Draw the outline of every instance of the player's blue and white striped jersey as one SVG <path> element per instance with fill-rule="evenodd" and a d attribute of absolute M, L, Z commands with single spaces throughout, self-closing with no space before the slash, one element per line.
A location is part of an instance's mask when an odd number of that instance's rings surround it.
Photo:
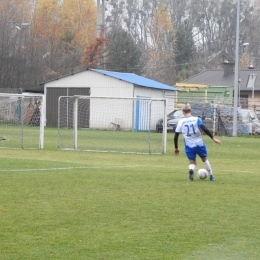
<path fill-rule="evenodd" d="M 192 116 L 187 116 L 189 117 L 185 117 L 178 122 L 175 132 L 178 133 L 182 133 L 182 134 L 184 137 L 185 142 L 185 146 L 188 147 L 193 148 L 197 146 L 203 146 L 203 140 L 201 132 L 199 128 L 199 126 L 201 126 L 204 124 L 203 123 L 200 118 Z"/>

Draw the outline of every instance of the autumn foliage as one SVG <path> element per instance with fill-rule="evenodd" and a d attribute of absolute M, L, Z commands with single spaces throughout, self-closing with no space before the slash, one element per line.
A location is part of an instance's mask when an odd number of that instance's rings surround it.
<path fill-rule="evenodd" d="M 108 42 L 107 38 L 105 36 L 105 31 L 104 29 L 100 31 L 100 33 L 99 37 L 96 38 L 93 43 L 90 44 L 85 48 L 84 55 L 81 60 L 81 63 L 83 68 L 96 67 L 97 65 L 100 61 L 102 56 L 105 52 L 107 48 Z"/>

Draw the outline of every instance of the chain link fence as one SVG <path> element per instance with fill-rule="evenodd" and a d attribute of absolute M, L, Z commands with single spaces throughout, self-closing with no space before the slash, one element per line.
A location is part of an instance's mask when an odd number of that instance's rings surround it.
<path fill-rule="evenodd" d="M 205 98 L 201 97 L 183 97 L 176 99 L 175 104 L 176 108 L 181 108 L 185 104 L 190 104 L 192 110 L 192 114 L 201 118 L 209 129 L 211 131 L 216 135 L 232 136 L 233 132 L 234 99 L 222 97 L 210 98 Z M 237 135 L 260 135 L 260 98 L 239 98 L 237 106 Z"/>

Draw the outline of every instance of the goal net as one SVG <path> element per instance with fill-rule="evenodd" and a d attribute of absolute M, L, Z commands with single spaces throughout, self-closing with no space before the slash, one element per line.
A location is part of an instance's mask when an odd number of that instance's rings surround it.
<path fill-rule="evenodd" d="M 14 94 L 0 93 L 0 148 L 23 149 L 43 149 L 43 135 L 44 127 L 42 122 L 43 108 L 43 95 L 26 94 Z"/>
<path fill-rule="evenodd" d="M 64 96 L 59 98 L 58 125 L 58 149 L 75 149 L 91 151 L 130 153 L 148 153 L 153 154 L 166 152 L 166 140 L 167 134 L 166 125 L 161 133 L 156 132 L 156 124 L 159 119 L 163 119 L 166 123 L 166 99 L 134 98 L 104 97 L 74 96 Z"/>

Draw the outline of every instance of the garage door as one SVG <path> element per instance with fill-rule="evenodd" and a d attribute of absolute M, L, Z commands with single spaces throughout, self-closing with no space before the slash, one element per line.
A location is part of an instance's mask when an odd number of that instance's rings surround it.
<path fill-rule="evenodd" d="M 49 126 L 57 127 L 58 125 L 58 100 L 60 96 L 86 95 L 89 96 L 90 90 L 90 88 L 74 88 L 70 87 L 72 88 L 47 88 L 46 99 L 46 125 Z M 84 118 L 81 114 L 81 121 L 79 121 L 79 127 L 86 128 L 88 127 L 89 123 L 89 104 L 87 104 L 88 108 L 87 110 L 86 108 L 86 103 L 84 104 L 84 112 L 85 110 Z M 82 104 L 80 104 L 78 108 L 83 110 L 80 106 L 83 106 Z"/>

